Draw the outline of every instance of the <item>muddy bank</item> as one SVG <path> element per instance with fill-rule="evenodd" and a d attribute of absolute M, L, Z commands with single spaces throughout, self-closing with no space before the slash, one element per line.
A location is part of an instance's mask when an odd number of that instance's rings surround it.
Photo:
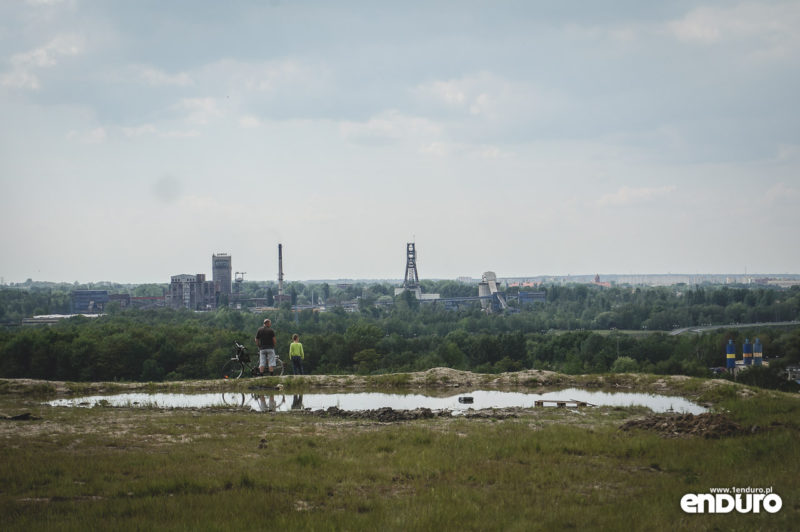
<path fill-rule="evenodd" d="M 716 439 L 759 432 L 761 428 L 756 425 L 744 427 L 733 421 L 724 414 L 705 413 L 698 415 L 687 414 L 679 415 L 652 415 L 642 419 L 631 420 L 622 425 L 619 429 L 626 431 L 637 429 L 653 431 L 664 437 L 672 438 L 697 436 L 709 439 Z"/>
<path fill-rule="evenodd" d="M 318 375 L 246 378 L 236 380 L 218 379 L 163 382 L 72 382 L 25 379 L 0 379 L 0 395 L 62 396 L 135 392 L 182 392 L 187 393 L 210 392 L 274 390 L 292 391 L 322 389 L 353 390 L 441 390 L 456 389 L 467 391 L 480 389 L 489 390 L 536 390 L 544 388 L 573 387 L 612 391 L 637 391 L 660 394 L 673 393 L 685 396 L 696 396 L 712 388 L 735 386 L 743 393 L 749 390 L 730 381 L 693 379 L 685 376 L 660 376 L 641 374 L 569 375 L 543 370 L 529 370 L 498 374 L 481 374 L 447 368 L 434 368 L 423 372 L 376 375 Z M 691 382 L 698 383 L 690 391 L 686 385 Z"/>
<path fill-rule="evenodd" d="M 383 422 L 394 422 L 437 418 L 435 417 L 453 418 L 453 413 L 449 410 L 432 410 L 428 408 L 420 408 L 412 410 L 398 410 L 388 407 L 372 410 L 346 411 L 334 406 L 324 410 L 308 411 L 308 415 L 326 418 L 337 418 L 378 421 Z M 518 416 L 518 414 L 510 409 L 492 409 L 488 411 L 466 411 L 459 415 L 465 418 L 483 418 L 504 419 Z"/>

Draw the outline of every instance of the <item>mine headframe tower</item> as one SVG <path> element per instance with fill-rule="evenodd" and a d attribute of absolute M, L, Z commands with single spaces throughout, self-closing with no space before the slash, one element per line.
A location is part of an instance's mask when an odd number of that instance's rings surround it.
<path fill-rule="evenodd" d="M 235 272 L 234 285 L 234 301 L 238 302 L 241 296 L 241 287 L 244 280 L 244 276 L 247 272 Z"/>
<path fill-rule="evenodd" d="M 407 243 L 407 260 L 405 272 L 405 277 L 403 287 L 408 290 L 415 290 L 419 288 L 419 281 L 416 263 L 415 243 Z"/>

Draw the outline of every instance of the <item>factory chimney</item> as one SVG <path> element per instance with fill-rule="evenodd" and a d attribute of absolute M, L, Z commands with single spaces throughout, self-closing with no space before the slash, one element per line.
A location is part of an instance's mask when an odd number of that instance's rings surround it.
<path fill-rule="evenodd" d="M 278 248 L 279 269 L 278 276 L 278 289 L 279 301 L 283 300 L 283 278 L 282 255 L 282 244 L 278 243 Z"/>

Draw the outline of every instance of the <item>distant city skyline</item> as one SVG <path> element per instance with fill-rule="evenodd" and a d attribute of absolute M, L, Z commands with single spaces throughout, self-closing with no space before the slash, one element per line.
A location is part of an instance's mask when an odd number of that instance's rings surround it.
<path fill-rule="evenodd" d="M 606 280 L 613 284 L 659 286 L 669 286 L 682 283 L 699 285 L 704 283 L 725 284 L 761 284 L 782 287 L 789 287 L 800 283 L 800 273 L 755 273 L 746 275 L 741 273 L 717 274 L 684 274 L 676 273 L 654 274 L 609 274 L 571 274 L 559 275 L 497 276 L 499 282 L 530 282 L 547 284 L 554 283 L 579 283 L 591 284 L 597 275 L 604 286 Z M 345 283 L 392 283 L 400 286 L 403 282 L 403 277 L 384 277 L 380 278 L 332 278 L 296 279 L 289 282 L 338 284 Z M 116 280 L 104 280 L 88 281 L 80 284 L 90 284 L 97 287 L 115 284 L 134 286 L 144 284 L 157 284 L 168 285 L 175 276 L 187 276 L 204 275 L 204 272 L 173 274 L 169 280 L 139 283 Z M 420 281 L 455 281 L 469 283 L 479 283 L 482 276 L 460 276 L 455 278 L 435 278 L 423 277 Z M 277 284 L 277 279 L 245 279 L 248 282 Z M 39 280 L 31 280 L 38 283 L 71 284 L 74 282 Z M 4 279 L 1 284 L 12 285 L 25 284 L 27 281 L 7 283 Z"/>
<path fill-rule="evenodd" d="M 6 283 L 26 281 L 166 283 L 173 274 L 207 273 L 212 254 L 230 253 L 233 272 L 246 271 L 248 281 L 277 279 L 277 243 L 283 243 L 285 280 L 403 278 L 406 242 L 416 242 L 420 278 L 448 280 L 494 270 L 500 278 L 551 275 L 767 272 L 776 274 L 800 272 L 800 104 L 800 3 L 788 0 L 573 3 L 531 2 L 279 2 L 22 0 L 0 3 L 0 275 Z"/>

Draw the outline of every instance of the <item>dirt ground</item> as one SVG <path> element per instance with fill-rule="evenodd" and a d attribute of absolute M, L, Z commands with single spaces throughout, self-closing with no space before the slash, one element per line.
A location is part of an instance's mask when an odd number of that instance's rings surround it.
<path fill-rule="evenodd" d="M 655 379 L 651 376 L 639 374 L 593 375 L 569 375 L 543 370 L 528 370 L 497 374 L 481 374 L 441 367 L 419 372 L 370 376 L 356 375 L 307 375 L 299 377 L 288 375 L 275 378 L 245 378 L 237 380 L 212 379 L 154 383 L 138 382 L 107 382 L 73 383 L 58 381 L 45 381 L 30 379 L 0 379 L 0 394 L 28 394 L 36 392 L 58 395 L 117 393 L 128 391 L 184 391 L 188 392 L 217 391 L 235 386 L 244 386 L 251 389 L 289 388 L 299 383 L 304 387 L 312 389 L 316 388 L 359 389 L 394 388 L 418 389 L 425 388 L 467 388 L 498 389 L 576 386 L 586 388 L 617 390 L 626 389 L 663 393 L 682 389 L 680 385 L 691 378 L 684 376 L 666 376 Z M 711 380 L 704 383 L 705 387 L 728 386 L 733 383 L 722 380 Z"/>
<path fill-rule="evenodd" d="M 628 390 L 659 394 L 669 393 L 696 397 L 711 388 L 737 386 L 737 395 L 752 393 L 749 389 L 721 380 L 690 381 L 690 377 L 629 374 L 572 376 L 541 370 L 530 370 L 496 375 L 478 374 L 446 368 L 435 368 L 423 372 L 395 375 L 362 376 L 354 375 L 313 375 L 300 377 L 286 376 L 278 378 L 246 378 L 234 381 L 223 379 L 156 383 L 126 383 L 112 382 L 78 383 L 24 379 L 0 379 L 0 397 L 4 397 L 1 414 L 0 435 L 22 431 L 72 432 L 76 427 L 66 427 L 54 420 L 47 420 L 27 426 L 27 421 L 37 421 L 41 412 L 31 406 L 43 396 L 54 397 L 139 391 L 146 392 L 224 392 L 231 391 L 252 393 L 257 390 L 280 390 L 291 393 L 297 386 L 310 390 L 423 390 L 429 394 L 450 394 L 457 388 L 463 394 L 475 389 L 526 390 L 574 386 L 582 388 L 613 391 Z M 655 432 L 666 438 L 698 437 L 716 439 L 769 430 L 771 427 L 741 426 L 722 413 L 688 414 L 655 414 L 628 410 L 624 416 L 610 407 L 567 408 L 559 414 L 552 409 L 531 409 L 509 408 L 463 411 L 457 417 L 493 420 L 522 417 L 543 424 L 549 423 L 552 414 L 560 421 L 590 427 L 611 422 L 624 431 L 641 430 Z M 361 423 L 393 423 L 435 418 L 440 419 L 454 419 L 451 411 L 433 411 L 427 408 L 396 410 L 387 407 L 373 410 L 348 411 L 333 407 L 324 410 L 300 411 L 296 414 L 317 418 L 322 425 L 330 422 Z M 117 410 L 113 419 L 115 432 L 126 433 L 135 425 L 135 413 Z M 95 427 L 84 426 L 80 429 L 88 433 L 106 429 L 105 420 Z M 171 416 L 175 413 L 166 410 L 151 412 L 156 416 Z M 201 415 L 199 410 L 190 415 Z"/>
<path fill-rule="evenodd" d="M 625 431 L 640 429 L 654 431 L 665 437 L 679 437 L 698 436 L 709 439 L 716 439 L 750 433 L 755 433 L 764 429 L 756 425 L 749 427 L 743 427 L 733 421 L 723 414 L 704 413 L 699 415 L 686 414 L 680 415 L 652 415 L 642 419 L 637 419 L 626 422 L 620 428 Z"/>

